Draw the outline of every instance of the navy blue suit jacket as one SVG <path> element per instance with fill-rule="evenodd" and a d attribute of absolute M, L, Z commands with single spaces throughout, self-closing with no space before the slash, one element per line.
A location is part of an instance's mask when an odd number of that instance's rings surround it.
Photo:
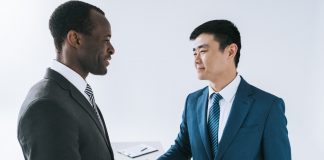
<path fill-rule="evenodd" d="M 218 160 L 291 160 L 291 154 L 287 128 L 286 129 L 287 121 L 284 112 L 284 103 L 282 99 L 261 90 L 249 84 L 242 78 L 238 88 L 226 126 L 219 145 L 219 152 L 215 159 Z M 206 119 L 207 115 L 208 87 L 202 89 L 188 95 L 185 106 L 180 127 L 180 131 L 174 145 L 163 155 L 158 160 L 181 160 L 193 158 L 195 160 L 211 160 L 212 156 L 207 127 L 207 123 Z"/>

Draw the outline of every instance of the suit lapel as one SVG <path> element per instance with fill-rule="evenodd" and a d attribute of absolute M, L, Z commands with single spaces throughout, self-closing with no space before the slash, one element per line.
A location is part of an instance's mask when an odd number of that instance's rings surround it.
<path fill-rule="evenodd" d="M 100 109 L 99 108 L 98 106 L 98 111 L 101 119 L 102 119 L 105 131 L 106 141 L 107 139 L 108 143 L 109 147 L 108 147 L 110 152 L 112 156 L 113 158 L 114 156 L 114 154 L 111 146 L 110 139 L 109 138 L 107 129 L 104 118 L 103 117 Z"/>
<path fill-rule="evenodd" d="M 241 77 L 241 81 L 237 91 L 236 94 L 229 117 L 222 136 L 219 146 L 219 152 L 218 156 L 220 160 L 221 159 L 226 150 L 233 140 L 242 124 L 245 118 L 248 113 L 250 108 L 253 101 L 253 98 L 249 96 L 252 94 L 252 91 L 249 84 L 242 78 Z"/>
<path fill-rule="evenodd" d="M 211 156 L 212 158 L 209 139 L 207 125 L 207 118 L 206 120 L 207 114 L 207 106 L 208 88 L 206 87 L 203 92 L 198 98 L 197 105 L 196 109 L 198 110 L 196 111 L 198 122 L 200 135 L 206 151 L 209 158 L 210 159 L 212 159 Z"/>
<path fill-rule="evenodd" d="M 60 74 L 55 71 L 51 69 L 48 69 L 46 74 L 45 77 L 45 78 L 54 80 L 55 81 L 63 88 L 70 91 L 71 97 L 79 104 L 82 109 L 86 111 L 91 118 L 95 123 L 97 127 L 100 131 L 101 135 L 103 136 L 108 147 L 109 149 L 110 144 L 107 139 L 105 135 L 105 133 L 97 117 L 97 116 L 93 110 L 91 105 L 88 101 L 83 95 L 84 94 L 80 93 L 78 89 L 74 87 L 71 83 Z"/>
<path fill-rule="evenodd" d="M 103 130 L 102 126 L 99 121 L 96 114 L 93 110 L 91 105 L 88 101 L 76 88 L 72 88 L 73 86 L 72 86 L 70 91 L 72 98 L 78 103 L 79 103 L 82 108 L 89 114 L 91 118 L 95 123 L 97 127 L 100 131 L 102 135 L 105 139 L 106 143 L 108 143 L 107 139 L 106 139 L 104 130 Z"/>

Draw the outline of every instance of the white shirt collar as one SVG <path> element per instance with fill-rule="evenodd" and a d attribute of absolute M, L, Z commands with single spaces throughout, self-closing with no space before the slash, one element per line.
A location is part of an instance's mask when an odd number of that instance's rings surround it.
<path fill-rule="evenodd" d="M 224 88 L 219 92 L 218 92 L 226 102 L 228 102 L 232 101 L 235 95 L 241 80 L 241 78 L 239 74 L 237 74 L 234 80 L 231 82 Z M 212 93 L 218 93 L 214 91 L 210 85 L 208 87 L 209 93 L 209 97 L 210 97 Z"/>
<path fill-rule="evenodd" d="M 87 83 L 79 74 L 65 65 L 61 63 L 56 60 L 53 60 L 53 62 L 50 68 L 61 74 L 64 77 L 71 83 L 84 95 L 85 95 L 85 91 Z"/>

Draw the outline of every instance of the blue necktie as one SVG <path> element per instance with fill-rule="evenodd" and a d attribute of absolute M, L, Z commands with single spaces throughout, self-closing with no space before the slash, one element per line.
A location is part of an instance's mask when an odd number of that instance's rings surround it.
<path fill-rule="evenodd" d="M 219 94 L 213 93 L 211 97 L 211 104 L 212 104 L 209 112 L 208 125 L 208 129 L 210 141 L 212 154 L 213 155 L 213 159 L 215 158 L 218 152 L 218 133 L 219 123 L 220 109 L 219 102 L 222 98 L 223 97 Z"/>

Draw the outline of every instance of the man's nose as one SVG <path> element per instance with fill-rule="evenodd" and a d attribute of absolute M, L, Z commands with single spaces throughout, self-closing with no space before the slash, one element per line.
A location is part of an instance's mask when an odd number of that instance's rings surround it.
<path fill-rule="evenodd" d="M 108 53 L 111 55 L 115 53 L 115 50 L 112 44 L 110 42 L 110 46 L 108 48 Z"/>
<path fill-rule="evenodd" d="M 200 54 L 199 53 L 195 53 L 194 59 L 195 63 L 199 63 L 200 61 Z"/>

